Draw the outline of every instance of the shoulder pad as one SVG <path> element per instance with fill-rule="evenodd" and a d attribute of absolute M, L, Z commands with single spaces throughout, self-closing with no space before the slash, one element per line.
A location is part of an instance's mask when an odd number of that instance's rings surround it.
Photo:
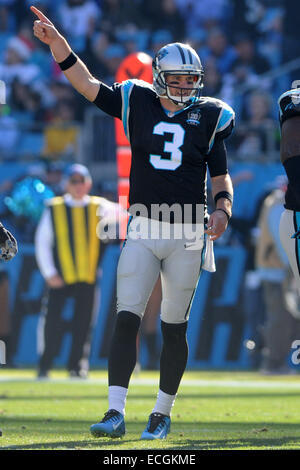
<path fill-rule="evenodd" d="M 279 115 L 281 126 L 284 121 L 288 119 L 296 116 L 300 116 L 300 88 L 296 89 L 292 89 L 282 94 L 278 100 L 279 111 Z"/>
<path fill-rule="evenodd" d="M 233 122 L 234 124 L 235 117 L 235 113 L 233 109 L 226 103 L 222 100 L 209 97 L 203 97 L 200 102 L 201 105 L 214 116 L 217 120 L 215 132 L 221 132 Z"/>
<path fill-rule="evenodd" d="M 235 118 L 235 113 L 233 109 L 226 103 L 220 100 L 216 100 L 218 101 L 218 106 L 220 106 L 221 110 L 219 119 L 216 130 L 216 133 L 219 133 L 230 127 L 232 128 L 234 124 Z"/>
<path fill-rule="evenodd" d="M 200 102 L 200 103 L 207 113 L 207 118 L 212 130 L 211 137 L 209 143 L 209 152 L 214 144 L 215 139 L 222 140 L 226 139 L 231 133 L 234 126 L 235 118 L 235 112 L 228 104 L 221 100 L 209 97 L 203 97 Z"/>
<path fill-rule="evenodd" d="M 134 85 L 139 88 L 149 89 L 154 92 L 153 85 L 143 80 L 135 79 L 129 79 L 122 82 L 122 86 L 130 86 Z"/>

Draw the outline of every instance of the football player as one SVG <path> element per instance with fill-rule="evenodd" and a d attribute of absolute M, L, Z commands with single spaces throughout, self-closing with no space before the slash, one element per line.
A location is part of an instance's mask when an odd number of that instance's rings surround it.
<path fill-rule="evenodd" d="M 55 59 L 73 86 L 90 101 L 108 114 L 123 120 L 124 130 L 131 143 L 132 157 L 129 201 L 131 214 L 127 239 L 122 250 L 118 266 L 117 283 L 117 299 L 118 313 L 108 361 L 109 391 L 109 407 L 102 420 L 90 428 L 94 436 L 120 437 L 125 434 L 125 404 L 130 378 L 136 363 L 136 338 L 148 299 L 160 273 L 162 286 L 161 326 L 163 342 L 160 363 L 160 382 L 157 400 L 141 438 L 148 440 L 165 438 L 170 430 L 170 414 L 187 361 L 188 353 L 186 334 L 189 313 L 204 257 L 210 253 L 204 239 L 208 238 L 210 244 L 223 234 L 230 218 L 233 196 L 231 179 L 228 173 L 224 139 L 230 135 L 234 122 L 234 111 L 221 100 L 200 96 L 203 83 L 203 69 L 197 53 L 188 45 L 177 43 L 166 45 L 156 55 L 153 61 L 153 86 L 143 81 L 129 80 L 109 87 L 91 75 L 84 64 L 72 51 L 69 45 L 48 19 L 34 7 L 30 8 L 39 17 L 34 23 L 34 35 L 49 46 Z M 208 166 L 211 178 L 212 191 L 216 206 L 208 221 L 206 211 L 206 174 Z M 139 224 L 154 227 L 155 236 L 131 235 L 136 233 Z M 186 225 L 199 226 L 199 234 L 196 241 L 192 241 L 185 231 Z M 163 210 L 154 214 L 156 207 L 171 208 L 175 205 L 183 210 L 172 213 Z M 169 239 L 161 234 L 161 230 L 166 227 L 171 231 Z M 179 237 L 174 233 L 179 225 L 185 232 Z M 208 224 L 204 233 L 205 220 Z"/>
<path fill-rule="evenodd" d="M 296 280 L 298 289 L 300 294 L 300 196 L 300 96 L 300 89 L 296 88 L 283 93 L 278 100 L 280 114 L 281 136 L 281 148 L 280 146 L 281 161 L 285 169 L 288 179 L 288 184 L 285 196 L 285 209 L 282 214 L 280 221 L 280 238 L 289 260 L 290 265 Z"/>

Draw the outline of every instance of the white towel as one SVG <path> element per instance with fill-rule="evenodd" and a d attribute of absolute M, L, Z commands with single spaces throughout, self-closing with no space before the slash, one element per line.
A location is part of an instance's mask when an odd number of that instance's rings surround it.
<path fill-rule="evenodd" d="M 204 262 L 202 266 L 202 269 L 207 271 L 210 272 L 215 272 L 216 270 L 215 260 L 213 246 L 213 240 L 211 240 L 209 236 L 206 239 L 206 245 L 204 258 Z"/>

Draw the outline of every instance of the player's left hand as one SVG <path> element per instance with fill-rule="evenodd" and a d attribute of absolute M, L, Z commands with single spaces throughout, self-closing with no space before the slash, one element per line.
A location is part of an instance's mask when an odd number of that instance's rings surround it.
<path fill-rule="evenodd" d="M 18 247 L 16 239 L 13 236 L 0 222 L 0 260 L 7 261 L 11 260 L 17 253 L 18 251 Z"/>
<path fill-rule="evenodd" d="M 206 230 L 203 232 L 210 236 L 210 238 L 212 241 L 216 240 L 223 234 L 227 227 L 228 223 L 228 219 L 226 215 L 223 211 L 219 210 L 215 210 L 210 216 L 208 224 Z"/>

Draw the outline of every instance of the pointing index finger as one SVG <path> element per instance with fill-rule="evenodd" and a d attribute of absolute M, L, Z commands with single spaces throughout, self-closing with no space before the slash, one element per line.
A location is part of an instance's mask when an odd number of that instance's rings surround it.
<path fill-rule="evenodd" d="M 51 21 L 39 10 L 36 7 L 32 6 L 31 5 L 30 9 L 39 19 L 41 21 L 47 24 L 52 25 Z"/>

